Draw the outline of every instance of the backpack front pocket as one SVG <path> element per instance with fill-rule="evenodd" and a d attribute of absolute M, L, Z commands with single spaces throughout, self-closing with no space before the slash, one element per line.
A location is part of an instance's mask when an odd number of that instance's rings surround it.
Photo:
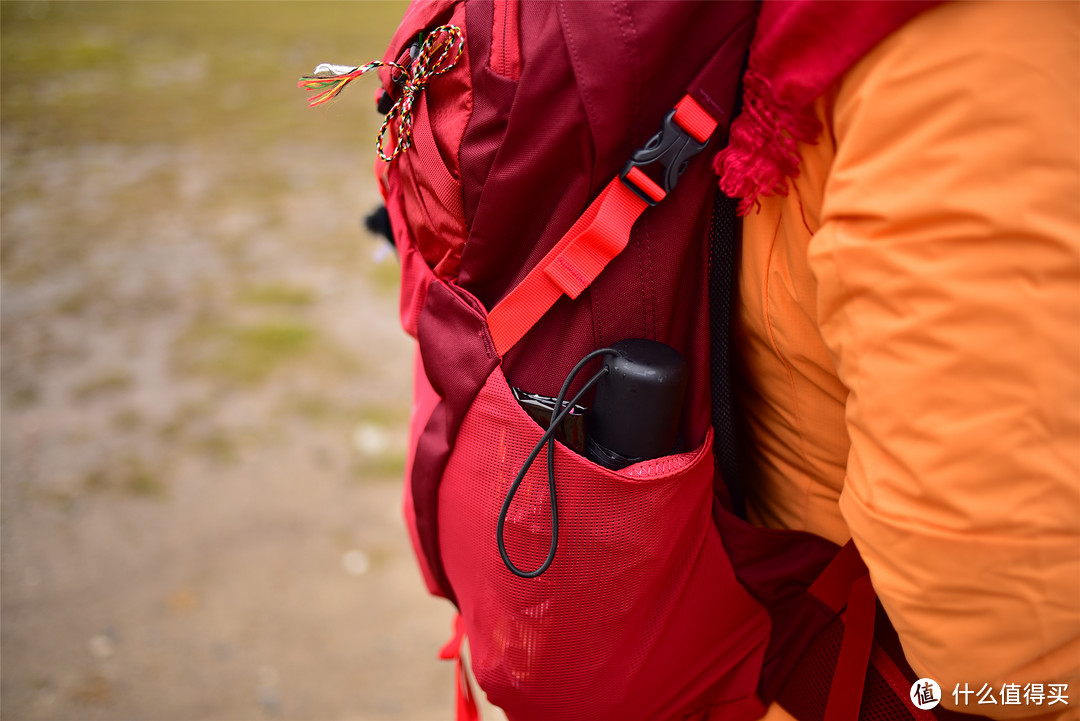
<path fill-rule="evenodd" d="M 439 489 L 439 533 L 443 562 L 466 624 L 476 678 L 492 702 L 503 708 L 511 719 L 672 719 L 711 705 L 752 701 L 769 632 L 768 616 L 736 580 L 712 520 L 713 468 L 710 432 L 697 450 L 638 463 L 616 472 L 603 468 L 558 444 L 554 453 L 560 527 L 558 549 L 552 566 L 537 579 L 520 578 L 507 570 L 496 548 L 496 528 L 503 501 L 519 469 L 543 431 L 516 402 L 500 368 L 495 368 L 463 419 Z M 504 535 L 508 554 L 519 569 L 538 568 L 549 551 L 552 509 L 542 454 L 527 474 L 508 511 Z"/>

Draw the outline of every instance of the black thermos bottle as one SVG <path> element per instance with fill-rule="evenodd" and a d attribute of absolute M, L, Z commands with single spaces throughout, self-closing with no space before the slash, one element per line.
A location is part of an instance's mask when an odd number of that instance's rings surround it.
<path fill-rule="evenodd" d="M 665 344 L 645 339 L 628 339 L 611 345 L 617 354 L 606 359 L 607 373 L 597 384 L 593 403 L 586 420 L 586 456 L 596 463 L 612 469 L 619 469 L 636 462 L 671 454 L 675 450 L 687 380 L 686 362 L 678 352 Z"/>

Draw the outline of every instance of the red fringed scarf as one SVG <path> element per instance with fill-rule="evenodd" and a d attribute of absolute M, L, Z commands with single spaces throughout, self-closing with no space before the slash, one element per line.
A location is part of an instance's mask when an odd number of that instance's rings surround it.
<path fill-rule="evenodd" d="M 732 124 L 728 147 L 716 156 L 713 166 L 720 177 L 720 186 L 729 197 L 740 198 L 739 215 L 744 215 L 756 204 L 759 195 L 786 195 L 788 178 L 798 175 L 798 142 L 814 143 L 822 129 L 813 114 L 812 103 L 822 92 L 874 46 L 920 12 L 937 3 L 933 0 L 764 0 L 761 10 L 744 79 L 743 111 Z"/>

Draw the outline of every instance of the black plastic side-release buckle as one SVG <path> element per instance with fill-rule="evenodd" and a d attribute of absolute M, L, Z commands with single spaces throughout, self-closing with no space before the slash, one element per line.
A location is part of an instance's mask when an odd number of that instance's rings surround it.
<path fill-rule="evenodd" d="M 676 110 L 672 109 L 664 118 L 662 129 L 649 140 L 645 146 L 635 151 L 618 176 L 628 188 L 651 206 L 655 205 L 676 187 L 679 178 L 685 170 L 690 160 L 702 151 L 709 143 L 708 138 L 703 142 L 698 141 L 674 121 Z M 651 196 L 627 177 L 634 168 L 653 170 L 646 173 L 650 180 L 655 181 L 663 191 L 663 195 L 657 199 Z M 662 171 L 650 167 L 658 164 Z"/>

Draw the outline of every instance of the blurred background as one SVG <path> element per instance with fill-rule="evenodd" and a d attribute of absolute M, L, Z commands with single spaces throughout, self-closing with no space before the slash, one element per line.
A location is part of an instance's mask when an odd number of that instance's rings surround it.
<path fill-rule="evenodd" d="M 454 666 L 435 657 L 450 631 L 450 605 L 428 597 L 411 555 L 400 511 L 400 488 L 410 396 L 412 347 L 397 321 L 397 261 L 386 245 L 363 230 L 361 218 L 379 202 L 371 170 L 380 118 L 373 109 L 375 78 L 363 78 L 330 105 L 310 110 L 295 81 L 321 61 L 358 64 L 379 58 L 404 10 L 404 2 L 0 2 L 0 355 L 2 414 L 0 545 L 0 714 L 5 719 L 451 719 Z"/>

